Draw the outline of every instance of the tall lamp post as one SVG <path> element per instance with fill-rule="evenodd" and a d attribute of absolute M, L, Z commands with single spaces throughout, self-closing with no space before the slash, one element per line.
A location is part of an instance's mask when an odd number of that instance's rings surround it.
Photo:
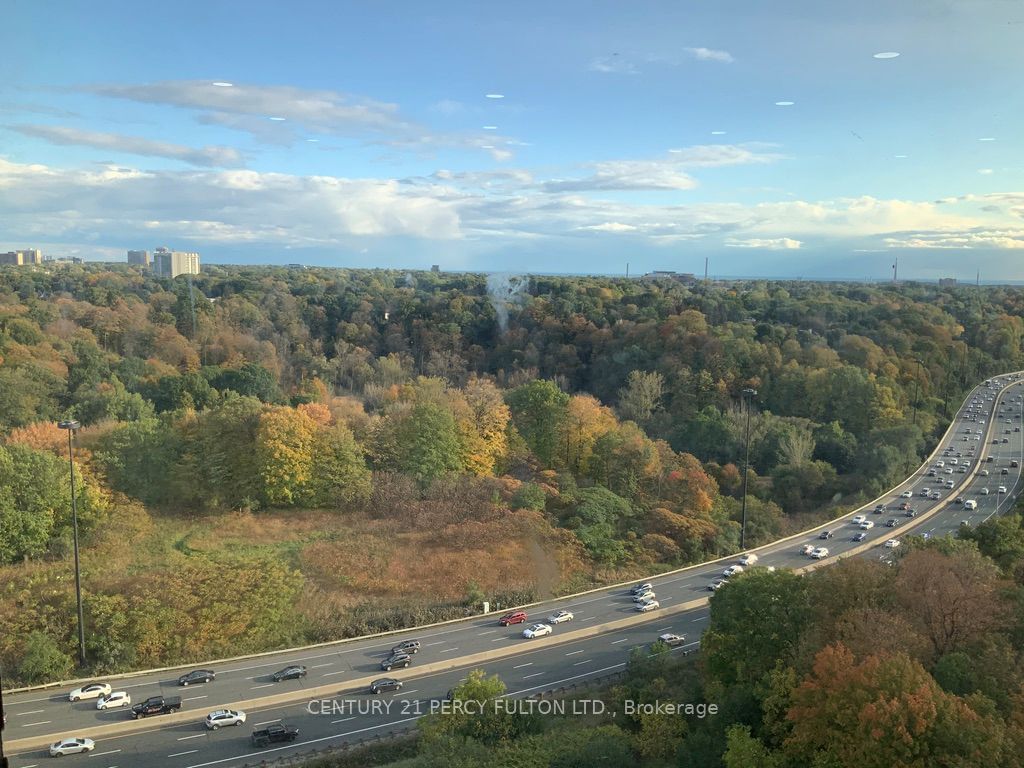
<path fill-rule="evenodd" d="M 913 415 L 913 424 L 916 425 L 917 412 L 919 403 L 920 379 L 922 370 L 921 368 L 923 361 L 915 358 L 915 361 L 918 365 L 918 376 L 915 382 L 915 399 Z"/>
<path fill-rule="evenodd" d="M 745 438 L 745 454 L 743 476 L 742 494 L 740 548 L 741 550 L 745 549 L 745 535 L 747 520 L 746 504 L 749 460 L 750 411 L 751 405 L 750 400 L 757 395 L 757 390 L 750 388 L 746 388 L 741 391 L 742 399 L 746 405 Z"/>
<path fill-rule="evenodd" d="M 66 420 L 58 423 L 58 427 L 68 431 L 69 459 L 73 521 L 73 539 L 75 574 L 75 580 L 78 620 L 78 647 L 80 665 L 84 667 L 86 659 L 84 632 L 83 605 L 82 600 L 77 517 L 77 503 L 73 461 L 73 444 L 72 440 L 75 430 L 80 429 L 80 422 L 73 420 Z"/>

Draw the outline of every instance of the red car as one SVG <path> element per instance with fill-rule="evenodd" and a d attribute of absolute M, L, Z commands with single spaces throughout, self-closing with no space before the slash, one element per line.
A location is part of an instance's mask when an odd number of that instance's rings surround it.
<path fill-rule="evenodd" d="M 522 611 L 517 611 L 506 614 L 499 619 L 499 624 L 502 626 L 508 626 L 513 624 L 524 623 L 527 621 L 527 614 Z"/>

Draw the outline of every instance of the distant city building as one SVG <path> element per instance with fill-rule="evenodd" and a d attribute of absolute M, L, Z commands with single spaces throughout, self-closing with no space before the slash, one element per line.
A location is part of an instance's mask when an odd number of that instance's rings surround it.
<path fill-rule="evenodd" d="M 141 266 L 147 268 L 151 267 L 151 260 L 149 251 L 143 250 L 127 250 L 127 260 L 129 265 Z"/>
<path fill-rule="evenodd" d="M 431 272 L 435 273 L 439 273 L 440 271 L 440 266 L 438 265 L 432 265 L 431 270 Z"/>
<path fill-rule="evenodd" d="M 306 269 L 305 265 L 298 263 L 290 263 L 285 266 L 290 269 Z"/>
<path fill-rule="evenodd" d="M 940 278 L 938 282 L 940 287 L 955 287 L 957 284 L 957 279 L 953 278 Z"/>
<path fill-rule="evenodd" d="M 189 252 L 171 251 L 166 248 L 162 247 L 155 250 L 152 255 L 152 269 L 157 276 L 174 278 L 183 274 L 200 274 L 200 255 L 195 252 Z"/>
<path fill-rule="evenodd" d="M 41 251 L 37 249 L 26 249 L 0 254 L 0 265 L 14 265 L 18 266 L 33 265 L 41 265 L 43 262 L 43 256 Z"/>
<path fill-rule="evenodd" d="M 644 275 L 642 279 L 647 280 L 672 280 L 687 284 L 692 284 L 696 282 L 694 273 L 680 273 L 673 271 L 656 270 Z"/>

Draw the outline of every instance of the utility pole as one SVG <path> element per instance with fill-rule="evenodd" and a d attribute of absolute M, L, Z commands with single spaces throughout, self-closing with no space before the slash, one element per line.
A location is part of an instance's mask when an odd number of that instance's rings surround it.
<path fill-rule="evenodd" d="M 919 359 L 915 359 L 915 361 L 918 365 L 918 376 L 915 380 L 915 399 L 913 415 L 913 424 L 916 425 L 917 412 L 919 403 L 920 383 L 922 361 Z"/>
<path fill-rule="evenodd" d="M 73 521 L 73 539 L 76 595 L 78 619 L 78 629 L 79 659 L 80 665 L 84 668 L 86 661 L 86 655 L 84 635 L 83 602 L 82 604 L 77 513 L 77 504 L 74 474 L 72 438 L 74 431 L 80 427 L 80 422 L 73 420 L 60 421 L 58 427 L 68 431 L 69 458 Z"/>
<path fill-rule="evenodd" d="M 705 284 L 708 280 L 708 273 L 709 257 L 705 257 L 705 263 L 704 278 Z"/>
<path fill-rule="evenodd" d="M 751 399 L 757 395 L 757 391 L 751 388 L 744 388 L 741 393 L 741 400 L 746 402 L 745 441 L 745 453 L 742 490 L 740 547 L 741 550 L 745 549 L 745 535 L 747 519 L 746 504 L 749 467 L 749 443 Z"/>
<path fill-rule="evenodd" d="M 892 264 L 893 274 L 893 282 L 897 282 L 898 278 L 898 256 L 897 256 L 893 265 Z"/>

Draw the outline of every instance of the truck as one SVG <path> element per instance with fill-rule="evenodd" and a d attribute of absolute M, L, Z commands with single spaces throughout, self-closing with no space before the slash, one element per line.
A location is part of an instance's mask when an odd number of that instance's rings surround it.
<path fill-rule="evenodd" d="M 252 742 L 255 747 L 265 747 L 273 743 L 294 742 L 299 732 L 298 728 L 281 724 L 272 724 L 265 728 L 253 730 L 252 735 Z"/>
<path fill-rule="evenodd" d="M 182 705 L 182 701 L 181 697 L 173 696 L 175 697 L 153 696 L 138 704 L 131 707 L 131 718 L 136 719 L 158 714 L 166 714 L 180 709 Z"/>

